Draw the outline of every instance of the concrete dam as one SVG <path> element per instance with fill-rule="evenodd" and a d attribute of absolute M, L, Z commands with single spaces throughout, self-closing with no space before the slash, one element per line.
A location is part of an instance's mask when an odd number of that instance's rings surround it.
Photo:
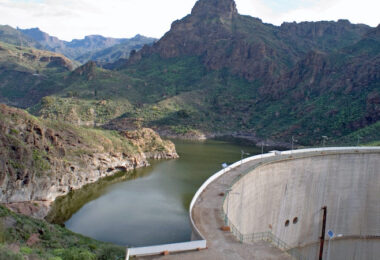
<path fill-rule="evenodd" d="M 362 149 L 350 149 L 336 150 L 330 149 L 311 152 L 306 151 L 288 152 L 285 157 L 272 158 L 266 162 L 261 162 L 236 180 L 229 190 L 223 204 L 223 210 L 227 217 L 228 221 L 227 225 L 231 226 L 237 238 L 246 242 L 255 234 L 264 234 L 275 237 L 284 244 L 285 249 L 291 253 L 297 258 L 306 259 L 318 259 L 323 221 L 323 211 L 322 207 L 326 207 L 325 236 L 323 259 L 377 259 L 380 255 L 380 150 Z M 327 231 L 332 231 L 330 240 Z"/>
<path fill-rule="evenodd" d="M 216 173 L 203 183 L 194 196 L 189 209 L 190 220 L 193 231 L 192 241 L 182 243 L 127 249 L 127 260 L 129 255 L 139 256 L 165 253 L 165 256 L 158 256 L 148 259 L 179 259 L 184 260 L 197 259 L 202 260 L 217 259 L 221 260 L 234 259 L 265 259 L 280 260 L 297 259 L 302 260 L 331 259 L 379 259 L 380 253 L 380 147 L 335 147 L 305 149 L 281 152 L 276 151 L 243 159 Z"/>

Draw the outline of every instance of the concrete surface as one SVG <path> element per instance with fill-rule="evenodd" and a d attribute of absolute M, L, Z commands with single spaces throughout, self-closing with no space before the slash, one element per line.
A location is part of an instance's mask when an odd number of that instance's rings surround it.
<path fill-rule="evenodd" d="M 278 259 L 292 259 L 288 254 L 263 241 L 251 244 L 240 243 L 231 232 L 224 232 L 219 229 L 223 226 L 222 210 L 227 211 L 231 222 L 244 234 L 270 231 L 276 236 L 304 254 L 305 259 L 317 259 L 322 217 L 321 207 L 327 205 L 327 230 L 331 229 L 344 236 L 325 243 L 324 259 L 376 259 L 380 254 L 379 236 L 380 232 L 380 149 L 352 148 L 327 148 L 325 149 L 282 152 L 280 155 L 265 159 L 264 164 L 258 157 L 229 171 L 208 185 L 196 201 L 192 213 L 195 225 L 207 241 L 208 249 L 199 251 L 160 256 L 138 257 L 137 259 Z M 232 189 L 224 201 L 224 194 L 230 189 L 232 184 Z M 289 225 L 285 226 L 285 221 L 289 219 Z"/>
<path fill-rule="evenodd" d="M 302 158 L 297 158 L 295 154 L 292 159 L 269 163 L 259 167 L 243 177 L 232 186 L 231 195 L 227 197 L 224 203 L 224 210 L 228 211 L 229 219 L 243 235 L 271 230 L 273 234 L 291 247 L 302 248 L 302 252 L 306 259 L 314 259 L 318 256 L 319 238 L 321 234 L 322 222 L 322 207 L 327 205 L 327 213 L 326 230 L 332 230 L 337 234 L 343 234 L 342 240 L 332 242 L 333 255 L 331 259 L 378 259 L 380 252 L 380 152 L 368 152 L 340 151 L 335 153 L 312 155 Z M 327 258 L 327 242 L 324 252 Z M 349 238 L 345 244 L 345 237 Z"/>

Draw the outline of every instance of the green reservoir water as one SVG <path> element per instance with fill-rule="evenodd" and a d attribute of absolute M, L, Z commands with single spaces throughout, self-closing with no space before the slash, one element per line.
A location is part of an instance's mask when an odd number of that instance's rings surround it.
<path fill-rule="evenodd" d="M 66 227 L 75 232 L 100 240 L 126 246 L 142 246 L 189 241 L 191 234 L 188 213 L 188 208 L 193 195 L 207 178 L 222 168 L 221 164 L 225 162 L 230 164 L 240 159 L 242 150 L 251 154 L 260 153 L 258 148 L 217 141 L 197 142 L 175 141 L 177 151 L 180 156 L 179 159 L 156 161 L 152 161 L 150 167 L 135 170 L 129 178 L 130 173 L 121 173 L 111 178 L 103 180 L 96 184 L 88 185 L 84 188 L 69 195 L 57 201 L 54 214 L 48 217 L 56 223 L 65 223 Z"/>

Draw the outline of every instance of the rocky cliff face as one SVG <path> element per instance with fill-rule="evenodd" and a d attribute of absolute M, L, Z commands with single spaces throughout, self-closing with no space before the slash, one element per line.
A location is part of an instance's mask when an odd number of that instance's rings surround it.
<path fill-rule="evenodd" d="M 263 23 L 260 19 L 239 15 L 233 0 L 199 0 L 189 15 L 173 23 L 170 31 L 152 46 L 146 46 L 140 51 L 133 51 L 129 60 L 123 59 L 108 66 L 113 71 L 96 68 L 94 63 L 88 63 L 66 77 L 54 78 L 42 86 L 35 83 L 36 87 L 25 81 L 25 75 L 1 73 L 0 88 L 3 82 L 8 82 L 7 88 L 1 91 L 0 101 L 6 102 L 23 100 L 23 105 L 27 101 L 38 99 L 45 95 L 55 95 L 53 102 L 49 102 L 49 96 L 29 111 L 46 118 L 63 120 L 82 125 L 103 125 L 115 129 L 129 129 L 128 120 L 140 118 L 143 125 L 165 132 L 185 136 L 194 133 L 249 133 L 253 136 L 283 141 L 289 140 L 295 135 L 302 144 L 317 144 L 324 135 L 338 141 L 346 135 L 354 136 L 359 129 L 370 126 L 379 120 L 379 66 L 380 58 L 379 29 L 342 20 L 335 22 L 316 22 L 288 23 L 278 26 Z M 32 82 L 41 81 L 42 77 L 34 77 Z"/>
<path fill-rule="evenodd" d="M 147 93 L 153 89 L 162 93 L 162 98 L 168 100 L 169 95 L 182 98 L 181 94 L 193 91 L 193 95 L 199 95 L 197 101 L 183 97 L 184 102 L 200 114 L 192 113 L 193 120 L 191 127 L 203 130 L 208 130 L 202 122 L 207 121 L 207 127 L 212 126 L 227 132 L 231 130 L 243 130 L 258 136 L 264 136 L 279 140 L 290 140 L 292 135 L 300 136 L 301 142 L 316 143 L 324 135 L 337 139 L 375 123 L 379 118 L 377 98 L 379 91 L 379 27 L 375 28 L 360 24 L 351 24 L 348 20 L 293 23 L 285 23 L 280 26 L 267 25 L 258 19 L 238 14 L 232 0 L 199 0 L 189 15 L 173 23 L 170 31 L 154 45 L 133 54 L 128 61 L 119 63 L 119 68 L 132 76 L 140 76 L 146 82 L 145 89 L 142 84 L 134 89 Z M 156 124 L 163 129 L 167 123 L 180 126 L 189 124 L 173 113 L 166 118 L 154 121 L 152 127 Z M 179 70 L 190 58 L 198 59 L 196 65 L 189 64 L 183 71 Z M 192 67 L 205 69 L 196 74 Z M 172 69 L 172 73 L 166 78 L 162 76 Z M 190 74 L 199 76 L 189 78 Z M 155 78 L 154 73 L 161 74 Z M 153 64 L 150 68 L 147 64 Z"/>
<path fill-rule="evenodd" d="M 225 68 L 230 69 L 233 73 L 244 77 L 250 80 L 267 77 L 285 69 L 285 63 L 278 58 L 279 53 L 283 52 L 282 48 L 275 48 L 279 40 L 274 39 L 274 46 L 266 44 L 270 37 L 275 37 L 272 31 L 272 27 L 265 25 L 258 19 L 249 19 L 238 14 L 236 7 L 235 2 L 231 0 L 213 1 L 215 0 L 199 0 L 192 10 L 191 14 L 180 20 L 173 22 L 171 30 L 164 35 L 157 43 L 152 46 L 145 46 L 141 51 L 131 55 L 127 64 L 121 65 L 121 67 L 137 63 L 144 57 L 154 54 L 158 54 L 164 59 L 183 56 L 200 56 L 205 67 L 212 70 L 217 70 Z M 252 32 L 252 30 L 257 29 L 257 32 Z"/>
<path fill-rule="evenodd" d="M 195 5 L 191 11 L 191 15 L 201 17 L 201 18 L 210 17 L 214 18 L 219 17 L 222 19 L 230 20 L 231 19 L 238 14 L 234 0 L 199 0 Z"/>
<path fill-rule="evenodd" d="M 321 22 L 285 23 L 279 27 L 263 23 L 260 19 L 239 15 L 234 0 L 199 0 L 192 10 L 191 14 L 173 23 L 170 30 L 152 47 L 146 46 L 140 51 L 132 55 L 127 63 L 117 65 L 121 67 L 128 67 L 128 64 L 136 64 L 143 58 L 157 53 L 164 59 L 183 56 L 200 56 L 205 67 L 212 70 L 229 69 L 233 74 L 241 76 L 250 81 L 257 80 L 267 84 L 275 77 L 288 71 L 291 67 L 304 58 L 307 53 L 314 50 L 325 51 L 335 50 L 358 41 L 371 27 L 364 25 L 355 25 L 346 20 L 340 20 L 336 22 Z"/>
<path fill-rule="evenodd" d="M 361 24 L 352 24 L 347 20 L 338 20 L 337 22 L 321 21 L 319 22 L 283 23 L 278 29 L 277 35 L 286 41 L 287 44 L 291 44 L 294 50 L 301 52 L 300 54 L 305 54 L 309 51 L 315 49 L 322 51 L 331 51 L 339 49 L 360 40 L 363 35 L 367 33 L 370 29 L 367 25 Z"/>
<path fill-rule="evenodd" d="M 57 122 L 53 123 L 37 119 L 32 117 L 24 111 L 1 105 L 0 110 L 0 202 L 8 204 L 13 209 L 39 217 L 44 217 L 47 213 L 50 204 L 56 197 L 64 195 L 73 189 L 80 189 L 84 184 L 92 183 L 103 177 L 111 175 L 119 171 L 126 171 L 149 165 L 147 159 L 151 158 L 158 159 L 166 159 L 178 157 L 175 150 L 174 144 L 168 141 L 163 141 L 152 129 L 142 129 L 131 131 L 126 131 L 120 134 L 113 132 L 106 132 L 98 130 L 89 130 L 62 124 Z"/>
<path fill-rule="evenodd" d="M 94 61 L 90 61 L 85 64 L 79 67 L 72 72 L 72 76 L 83 76 L 87 78 L 87 80 L 91 80 L 94 76 L 96 67 L 97 67 L 95 62 Z"/>

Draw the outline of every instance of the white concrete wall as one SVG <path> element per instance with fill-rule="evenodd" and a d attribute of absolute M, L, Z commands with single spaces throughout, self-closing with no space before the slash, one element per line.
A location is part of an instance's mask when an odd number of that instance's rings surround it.
<path fill-rule="evenodd" d="M 345 153 L 350 151 L 339 151 L 340 154 L 328 154 L 297 159 L 284 160 L 259 167 L 243 177 L 233 185 L 231 193 L 224 202 L 224 212 L 228 211 L 229 219 L 239 230 L 243 234 L 248 234 L 272 230 L 273 234 L 278 237 L 292 247 L 306 246 L 317 242 L 321 232 L 322 218 L 321 206 L 327 206 L 327 228 L 345 236 L 380 236 L 380 152 L 366 153 L 362 150 L 358 153 Z M 298 217 L 298 222 L 293 225 L 293 218 Z M 380 256 L 380 242 L 378 238 L 378 252 Z M 294 156 L 302 155 L 302 152 L 297 151 Z M 290 221 L 289 226 L 285 226 L 286 219 Z M 332 148 L 330 152 L 334 153 Z"/>
<path fill-rule="evenodd" d="M 340 239 L 338 240 L 334 239 L 325 243 L 323 259 L 328 260 L 337 260 L 341 259 L 348 260 L 352 260 L 356 259 L 361 260 L 378 260 L 380 248 L 379 247 L 380 241 L 376 239 L 371 240 L 359 239 Z M 297 248 L 298 252 L 304 256 L 304 259 L 313 260 L 317 260 L 319 253 L 319 243 L 314 243 L 314 244 L 301 248 Z"/>

